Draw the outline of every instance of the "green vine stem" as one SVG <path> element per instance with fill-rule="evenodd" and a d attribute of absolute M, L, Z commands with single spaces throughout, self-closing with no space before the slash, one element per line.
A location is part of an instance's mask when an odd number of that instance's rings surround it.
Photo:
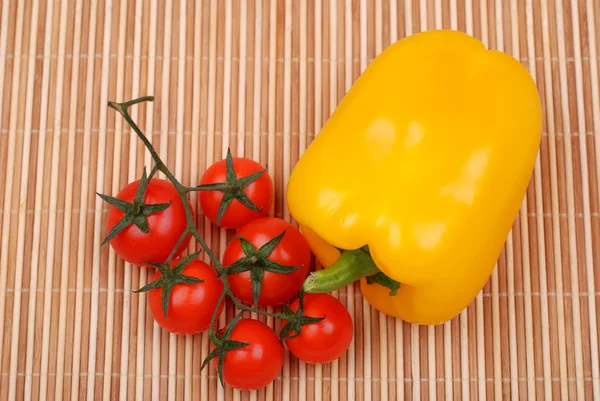
<path fill-rule="evenodd" d="M 174 272 L 168 271 L 177 249 L 187 236 L 191 235 L 196 239 L 209 257 L 213 267 L 221 278 L 223 285 L 223 291 L 212 317 L 208 333 L 210 340 L 218 347 L 222 347 L 224 339 L 217 336 L 214 331 L 217 318 L 217 313 L 221 305 L 228 297 L 240 312 L 251 312 L 287 321 L 297 331 L 301 325 L 321 320 L 323 318 L 312 318 L 308 319 L 300 313 L 294 313 L 284 308 L 284 313 L 271 313 L 264 310 L 246 305 L 236 298 L 231 290 L 228 280 L 228 274 L 235 273 L 237 269 L 230 271 L 223 265 L 206 243 L 196 227 L 191 208 L 186 196 L 193 191 L 199 191 L 209 189 L 202 186 L 192 187 L 183 186 L 169 170 L 145 135 L 133 120 L 128 112 L 130 107 L 143 102 L 155 100 L 153 96 L 146 96 L 121 103 L 110 101 L 107 105 L 118 112 L 134 131 L 151 154 L 154 165 L 148 177 L 144 178 L 148 181 L 160 170 L 173 185 L 178 193 L 184 207 L 187 222 L 187 226 L 165 262 L 160 264 L 154 263 L 150 264 L 156 267 L 163 273 L 164 279 L 170 285 L 177 282 L 182 283 L 194 281 L 180 273 L 184 263 L 189 263 L 191 256 L 196 257 L 199 253 L 194 254 L 185 259 Z M 163 307 L 166 318 L 166 305 L 168 305 L 170 291 L 163 291 Z M 154 282 L 144 288 L 133 292 L 138 293 L 163 284 Z M 236 315 L 237 319 L 230 322 L 227 328 L 230 332 L 239 319 Z M 282 273 L 291 273 L 297 269 L 284 270 L 280 269 Z M 209 355 L 202 366 L 204 367 L 209 357 L 214 359 L 215 355 Z M 236 347 L 241 347 L 243 344 L 232 344 Z M 143 188 L 139 199 L 143 199 Z"/>

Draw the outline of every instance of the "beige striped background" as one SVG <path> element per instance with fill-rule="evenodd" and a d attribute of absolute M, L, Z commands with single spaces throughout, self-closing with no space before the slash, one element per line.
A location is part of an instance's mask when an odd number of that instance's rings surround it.
<path fill-rule="evenodd" d="M 0 10 L 0 329 L 0 400 L 184 400 L 442 400 L 461 399 L 484 400 L 600 400 L 599 344 L 600 272 L 600 104 L 599 86 L 600 0 L 186 0 L 75 1 L 71 0 L 2 0 Z M 492 277 L 479 297 L 460 316 L 440 327 L 415 327 L 378 314 L 364 302 L 357 287 L 338 291 L 356 322 L 355 339 L 347 355 L 330 365 L 312 367 L 287 356 L 281 375 L 270 387 L 251 394 L 218 387 L 214 370 L 199 370 L 209 345 L 207 336 L 180 337 L 170 335 L 154 324 L 143 296 L 130 293 L 148 281 L 147 271 L 124 264 L 109 247 L 100 247 L 107 207 L 94 193 L 114 194 L 151 164 L 149 155 L 118 114 L 106 107 L 106 102 L 155 94 L 155 102 L 133 108 L 133 115 L 175 174 L 185 184 L 195 185 L 207 165 L 223 157 L 229 145 L 234 154 L 251 157 L 268 166 L 278 189 L 272 214 L 289 219 L 283 192 L 293 165 L 361 71 L 390 42 L 421 30 L 444 27 L 466 31 L 523 61 L 535 78 L 543 99 L 545 118 L 541 151 L 526 199 Z M 222 252 L 228 234 L 218 232 L 199 215 L 198 223 L 214 251 Z"/>

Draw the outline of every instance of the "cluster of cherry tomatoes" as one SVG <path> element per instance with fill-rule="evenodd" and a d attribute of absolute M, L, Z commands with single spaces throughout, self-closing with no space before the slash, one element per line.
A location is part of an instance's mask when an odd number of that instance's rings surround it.
<path fill-rule="evenodd" d="M 249 307 L 280 307 L 289 314 L 297 313 L 304 317 L 304 325 L 295 325 L 296 335 L 285 337 L 287 321 L 282 321 L 282 330 L 279 337 L 273 329 L 261 321 L 247 317 L 236 316 L 230 327 L 220 329 L 213 362 L 220 367 L 223 381 L 236 389 L 255 389 L 265 386 L 277 378 L 283 365 L 284 344 L 295 357 L 308 363 L 327 363 L 341 356 L 349 347 L 353 334 L 353 322 L 347 310 L 336 298 L 328 294 L 302 294 L 301 289 L 311 265 L 311 251 L 301 232 L 286 220 L 268 216 L 274 196 L 272 179 L 259 163 L 246 158 L 233 158 L 229 152 L 227 158 L 215 163 L 206 170 L 198 187 L 200 211 L 214 224 L 221 228 L 235 230 L 235 236 L 228 242 L 221 263 L 228 271 L 226 277 L 230 295 Z M 149 307 L 156 322 L 171 333 L 191 335 L 206 331 L 223 310 L 224 278 L 212 267 L 194 255 L 183 256 L 193 236 L 182 237 L 195 217 L 192 206 L 188 201 L 187 213 L 177 187 L 169 180 L 145 176 L 141 179 L 130 183 L 114 198 L 104 197 L 110 204 L 107 223 L 107 241 L 123 260 L 141 267 L 158 267 L 146 289 Z M 171 257 L 170 267 L 163 265 Z"/>

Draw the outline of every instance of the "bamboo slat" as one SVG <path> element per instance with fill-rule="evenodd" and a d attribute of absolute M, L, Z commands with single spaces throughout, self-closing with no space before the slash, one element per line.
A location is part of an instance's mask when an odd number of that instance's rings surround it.
<path fill-rule="evenodd" d="M 3 0 L 0 12 L 0 169 L 0 276 L 0 401 L 11 400 L 315 400 L 600 400 L 600 260 L 600 88 L 599 84 L 600 0 L 115 0 Z M 325 366 L 305 364 L 286 352 L 282 373 L 270 386 L 255 392 L 241 392 L 219 386 L 213 367 L 199 370 L 210 344 L 206 334 L 185 337 L 169 334 L 154 323 L 144 294 L 131 293 L 148 282 L 152 273 L 123 262 L 110 247 L 101 247 L 108 208 L 95 193 L 116 194 L 125 184 L 139 177 L 144 166 L 150 166 L 151 157 L 123 119 L 106 106 L 108 100 L 122 101 L 153 94 L 156 100 L 132 108 L 132 115 L 179 180 L 195 186 L 208 165 L 225 157 L 228 146 L 234 155 L 250 157 L 267 166 L 277 188 L 272 215 L 291 221 L 284 190 L 295 164 L 357 77 L 384 48 L 402 37 L 427 29 L 454 28 L 479 37 L 488 47 L 510 53 L 527 67 L 539 87 L 544 112 L 543 139 L 526 197 L 489 282 L 470 306 L 454 319 L 438 327 L 418 327 L 381 314 L 368 305 L 355 285 L 333 293 L 347 306 L 355 323 L 355 336 L 347 354 Z M 217 255 L 222 255 L 231 233 L 215 229 L 200 212 L 196 218 L 200 232 Z M 228 306 L 221 325 L 237 312 Z M 270 325 L 281 326 L 271 318 L 259 317 Z"/>

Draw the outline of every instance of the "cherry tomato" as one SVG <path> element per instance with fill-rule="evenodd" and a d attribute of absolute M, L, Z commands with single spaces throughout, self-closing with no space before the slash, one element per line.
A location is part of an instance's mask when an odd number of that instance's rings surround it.
<path fill-rule="evenodd" d="M 300 334 L 296 337 L 285 341 L 286 345 L 294 356 L 307 363 L 318 364 L 328 363 L 340 357 L 350 346 L 353 336 L 353 323 L 349 312 L 339 300 L 329 294 L 305 294 L 303 304 L 303 315 L 311 317 L 324 317 L 324 319 L 316 323 L 310 323 L 301 327 Z M 295 299 L 289 307 L 295 312 L 299 306 L 299 299 Z M 283 328 L 288 324 L 284 321 Z"/>
<path fill-rule="evenodd" d="M 207 329 L 210 325 L 211 319 L 223 290 L 223 284 L 214 269 L 204 262 L 199 260 L 193 260 L 181 270 L 181 275 L 200 278 L 204 282 L 191 284 L 175 284 L 170 295 L 166 320 L 162 306 L 163 286 L 148 291 L 148 301 L 150 309 L 155 320 L 161 327 L 172 333 L 179 334 L 197 334 Z M 162 275 L 158 269 L 153 277 L 153 281 L 161 279 Z M 181 260 L 175 258 L 171 264 L 172 269 Z M 218 316 L 222 313 L 224 301 L 219 307 Z"/>
<path fill-rule="evenodd" d="M 149 182 L 145 192 L 144 201 L 146 205 L 172 202 L 170 206 L 164 210 L 150 214 L 147 218 L 149 233 L 143 233 L 133 222 L 109 241 L 116 253 L 124 260 L 132 264 L 148 266 L 142 261 L 156 262 L 161 263 L 165 261 L 185 230 L 187 223 L 184 206 L 175 187 L 167 180 L 153 178 Z M 136 180 L 123 188 L 115 198 L 129 202 L 133 202 L 140 180 Z M 107 221 L 107 233 L 126 215 L 119 208 L 111 205 L 109 209 Z M 179 256 L 188 246 L 191 236 L 187 236 L 177 250 L 175 256 Z"/>
<path fill-rule="evenodd" d="M 285 303 L 298 294 L 309 271 L 311 260 L 311 252 L 308 244 L 301 232 L 288 222 L 278 218 L 267 217 L 254 220 L 240 228 L 236 233 L 236 237 L 242 237 L 258 249 L 285 231 L 284 236 L 266 259 L 281 265 L 299 269 L 291 273 L 278 273 L 265 269 L 258 301 L 258 306 L 273 306 Z M 228 275 L 230 287 L 234 295 L 240 300 L 248 304 L 253 304 L 253 299 L 251 271 L 242 272 Z M 240 239 L 235 238 L 228 243 L 223 258 L 223 265 L 228 266 L 247 256 L 242 248 Z M 261 263 L 257 263 L 254 268 L 261 269 Z"/>
<path fill-rule="evenodd" d="M 249 346 L 228 351 L 224 358 L 223 365 L 223 381 L 234 388 L 242 390 L 254 390 L 266 386 L 276 379 L 283 365 L 284 354 L 282 345 L 274 331 L 264 323 L 258 320 L 243 318 L 238 321 L 231 333 L 230 340 L 245 342 Z M 218 366 L 219 356 L 213 360 L 214 366 Z"/>
<path fill-rule="evenodd" d="M 270 209 L 273 202 L 274 192 L 272 180 L 270 176 L 266 171 L 258 178 L 244 187 L 243 178 L 265 170 L 260 164 L 249 158 L 230 158 L 238 182 L 228 182 L 236 185 L 243 195 L 230 194 L 226 196 L 234 196 L 217 225 L 218 212 L 225 193 L 219 190 L 204 190 L 199 192 L 199 202 L 204 213 L 209 220 L 220 227 L 234 229 L 238 228 L 255 219 L 268 215 Z M 227 160 L 223 159 L 213 164 L 205 171 L 200 181 L 200 185 L 227 183 Z M 253 210 L 241 202 L 237 197 L 244 196 L 259 210 Z"/>

